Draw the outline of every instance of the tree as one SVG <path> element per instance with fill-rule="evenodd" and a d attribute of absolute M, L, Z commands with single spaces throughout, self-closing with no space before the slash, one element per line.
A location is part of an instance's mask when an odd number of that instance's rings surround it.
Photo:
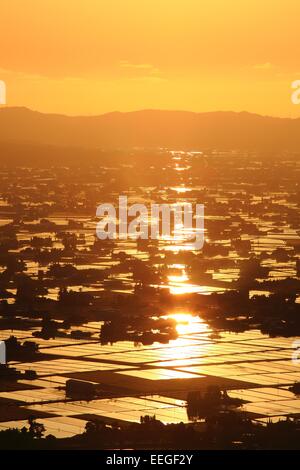
<path fill-rule="evenodd" d="M 43 424 L 41 423 L 36 422 L 36 418 L 34 416 L 30 416 L 28 419 L 29 429 L 29 434 L 34 438 L 38 439 L 42 438 L 44 433 L 46 430 Z"/>

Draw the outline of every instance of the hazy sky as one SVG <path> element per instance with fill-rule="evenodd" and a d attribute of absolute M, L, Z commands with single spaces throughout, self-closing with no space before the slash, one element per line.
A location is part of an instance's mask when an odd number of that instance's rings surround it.
<path fill-rule="evenodd" d="M 94 114 L 117 110 L 124 111 L 149 108 L 190 110 L 197 111 L 226 110 L 246 111 L 283 116 L 300 116 L 300 105 L 296 106 L 291 103 L 291 82 L 300 78 L 300 0 L 0 0 L 0 79 L 7 83 L 7 104 L 27 106 L 36 110 L 74 114 Z"/>

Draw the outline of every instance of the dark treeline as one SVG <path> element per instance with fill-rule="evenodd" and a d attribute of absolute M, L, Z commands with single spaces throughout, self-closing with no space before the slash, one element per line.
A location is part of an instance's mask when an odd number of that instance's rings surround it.
<path fill-rule="evenodd" d="M 147 416 L 141 417 L 141 422 L 131 424 L 122 428 L 117 422 L 109 425 L 101 421 L 89 421 L 86 425 L 85 432 L 72 438 L 58 439 L 51 435 L 44 437 L 45 428 L 32 417 L 29 420 L 29 426 L 20 430 L 10 429 L 0 432 L 0 449 L 48 449 L 55 450 L 70 449 L 74 450 L 87 449 L 161 449 L 176 450 L 180 449 L 187 450 L 211 450 L 248 449 L 252 450 L 269 449 L 300 449 L 300 426 L 299 421 L 287 419 L 276 423 L 268 423 L 264 425 L 255 423 L 240 413 L 226 411 L 207 418 L 202 422 L 186 425 L 182 423 L 166 425 L 155 419 L 155 416 Z"/>

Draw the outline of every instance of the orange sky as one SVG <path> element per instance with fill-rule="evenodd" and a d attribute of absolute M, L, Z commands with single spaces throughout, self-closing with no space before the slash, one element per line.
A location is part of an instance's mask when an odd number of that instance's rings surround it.
<path fill-rule="evenodd" d="M 225 110 L 248 111 L 281 116 L 300 116 L 300 107 L 291 103 L 291 82 L 300 78 L 300 26 L 300 0 L 1 0 L 0 9 L 1 20 L 0 37 L 0 80 L 5 80 L 7 87 L 7 105 L 21 105 L 42 111 L 72 114 L 94 114 L 117 110 L 124 111 L 148 108 L 193 110 L 198 111 Z"/>

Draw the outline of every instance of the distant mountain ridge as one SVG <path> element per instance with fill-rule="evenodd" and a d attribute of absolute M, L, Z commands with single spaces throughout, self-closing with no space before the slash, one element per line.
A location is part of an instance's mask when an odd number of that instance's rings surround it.
<path fill-rule="evenodd" d="M 208 148 L 271 151 L 287 151 L 300 152 L 300 119 L 282 118 L 263 116 L 246 112 L 216 112 L 198 113 L 183 111 L 146 110 L 122 113 L 116 112 L 95 116 L 67 116 L 56 114 L 47 114 L 20 107 L 2 107 L 0 111 L 0 142 L 24 143 L 68 147 L 98 148 L 109 149 L 140 147 L 152 148 L 165 147 L 176 149 L 204 149 Z"/>

